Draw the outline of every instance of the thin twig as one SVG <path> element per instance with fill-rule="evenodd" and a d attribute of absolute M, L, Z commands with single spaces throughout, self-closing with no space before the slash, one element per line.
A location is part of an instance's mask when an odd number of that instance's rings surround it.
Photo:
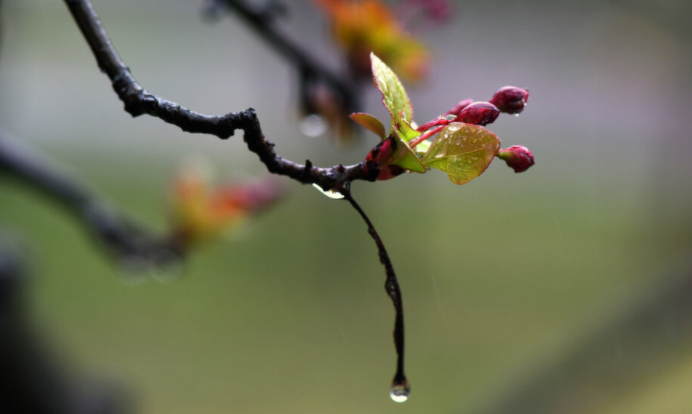
<path fill-rule="evenodd" d="M 352 196 L 349 188 L 341 189 L 344 199 L 348 201 L 360 215 L 365 222 L 368 228 L 368 232 L 377 245 L 379 258 L 385 269 L 386 276 L 385 289 L 392 301 L 395 309 L 395 323 L 393 335 L 397 354 L 397 366 L 392 385 L 398 387 L 404 387 L 408 394 L 408 382 L 404 372 L 404 316 L 402 296 L 398 281 L 392 264 L 383 242 L 370 219 Z"/>
<path fill-rule="evenodd" d="M 367 162 L 345 167 L 341 164 L 330 168 L 320 168 L 298 164 L 280 157 L 273 149 L 274 144 L 266 139 L 262 132 L 258 118 L 254 109 L 250 108 L 246 110 L 219 116 L 211 116 L 198 113 L 148 92 L 138 84 L 115 50 L 92 5 L 89 0 L 64 0 L 88 43 L 101 69 L 110 79 L 117 95 L 124 102 L 125 110 L 134 117 L 144 114 L 150 115 L 177 126 L 186 132 L 210 134 L 225 139 L 233 135 L 237 129 L 244 130 L 244 140 L 251 152 L 255 152 L 271 173 L 287 176 L 302 183 L 317 184 L 325 190 L 336 188 L 341 184 L 357 180 L 375 181 L 378 171 L 372 166 L 366 168 Z"/>

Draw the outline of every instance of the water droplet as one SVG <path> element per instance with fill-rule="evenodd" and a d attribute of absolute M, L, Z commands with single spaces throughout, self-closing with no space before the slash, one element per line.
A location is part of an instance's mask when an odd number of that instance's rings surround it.
<path fill-rule="evenodd" d="M 521 114 L 517 113 L 513 115 L 516 117 L 520 117 L 518 116 Z"/>
<path fill-rule="evenodd" d="M 300 124 L 300 129 L 303 134 L 310 137 L 317 137 L 322 135 L 326 132 L 328 127 L 327 122 L 325 118 L 319 115 L 315 114 L 311 114 L 303 118 Z"/>
<path fill-rule="evenodd" d="M 318 185 L 317 184 L 313 184 L 314 187 L 323 194 L 329 198 L 334 199 L 343 199 L 344 195 L 338 192 L 333 190 L 325 191 Z"/>
<path fill-rule="evenodd" d="M 446 131 L 448 135 L 461 129 L 462 124 L 458 123 L 460 124 L 451 124 L 448 126 Z"/>
<path fill-rule="evenodd" d="M 390 391 L 390 396 L 393 401 L 398 403 L 402 403 L 408 400 L 410 393 L 410 388 L 407 380 L 405 379 L 400 382 L 393 382 Z"/>

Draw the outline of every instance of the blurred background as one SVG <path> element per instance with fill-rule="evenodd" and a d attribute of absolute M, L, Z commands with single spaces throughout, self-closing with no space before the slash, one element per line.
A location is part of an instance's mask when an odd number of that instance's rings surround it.
<path fill-rule="evenodd" d="M 420 123 L 431 119 L 466 97 L 487 101 L 499 86 L 514 85 L 530 89 L 529 105 L 520 117 L 502 116 L 490 128 L 506 146 L 520 144 L 532 149 L 537 165 L 520 175 L 497 161 L 479 178 L 459 188 L 437 171 L 384 182 L 354 184 L 353 193 L 378 228 L 398 272 L 406 311 L 407 371 L 413 390 L 408 403 L 396 404 L 387 397 L 396 359 L 392 340 L 393 308 L 383 289 L 384 273 L 363 222 L 346 203 L 326 198 L 310 187 L 286 180 L 287 200 L 223 242 L 211 244 L 191 255 L 178 279 L 138 283 L 105 257 L 82 227 L 46 199 L 8 180 L 0 179 L 0 230 L 18 235 L 29 248 L 31 280 L 25 305 L 45 341 L 74 376 L 100 379 L 122 385 L 136 413 L 365 413 L 684 413 L 692 411 L 692 215 L 692 138 L 686 122 L 691 118 L 692 4 L 681 0 L 583 1 L 454 1 L 454 19 L 419 35 L 431 48 L 434 60 L 427 81 L 407 87 Z M 172 179 L 181 161 L 192 154 L 209 158 L 220 178 L 240 179 L 266 175 L 265 168 L 237 136 L 226 141 L 203 135 L 189 135 L 152 117 L 131 118 L 122 107 L 62 2 L 24 0 L 3 2 L 0 62 L 0 128 L 10 135 L 58 159 L 69 171 L 138 220 L 163 230 L 167 225 Z M 201 1 L 92 0 L 117 50 L 141 85 L 153 93 L 205 114 L 223 114 L 253 106 L 280 156 L 299 162 L 309 159 L 318 166 L 360 163 L 377 138 L 365 135 L 353 146 L 336 145 L 328 136 L 308 137 L 301 133 L 295 71 L 232 14 L 213 23 L 201 18 Z M 322 14 L 310 2 L 294 1 L 281 23 L 320 60 L 337 69 L 341 60 Z M 387 119 L 376 88 L 364 87 L 360 110 Z"/>

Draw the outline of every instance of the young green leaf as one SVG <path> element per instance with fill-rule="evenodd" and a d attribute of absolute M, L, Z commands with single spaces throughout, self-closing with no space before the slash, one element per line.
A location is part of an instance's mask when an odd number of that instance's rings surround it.
<path fill-rule="evenodd" d="M 375 86 L 379 89 L 383 96 L 383 102 L 386 107 L 392 116 L 393 124 L 395 119 L 399 119 L 402 112 L 403 118 L 409 122 L 413 121 L 413 108 L 406 92 L 397 75 L 381 60 L 373 53 L 370 54 L 371 58 L 373 78 Z"/>
<path fill-rule="evenodd" d="M 421 154 L 425 154 L 429 149 L 431 145 L 431 142 L 426 140 L 417 145 L 414 149 L 416 153 Z"/>
<path fill-rule="evenodd" d="M 448 125 L 440 132 L 421 161 L 424 166 L 435 168 L 447 173 L 452 182 L 459 185 L 464 184 L 483 173 L 494 157 L 500 147 L 500 141 L 496 135 L 484 128 L 479 126 L 455 122 Z"/>
<path fill-rule="evenodd" d="M 394 133 L 394 141 L 396 144 L 392 165 L 396 165 L 408 170 L 420 173 L 424 173 L 427 171 L 413 150 L 408 145 L 406 141 L 402 140 L 399 134 Z"/>
<path fill-rule="evenodd" d="M 350 115 L 351 119 L 362 126 L 379 136 L 383 142 L 387 138 L 384 125 L 376 118 L 369 114 L 365 113 L 354 113 Z"/>
<path fill-rule="evenodd" d="M 400 118 L 395 122 L 393 122 L 393 129 L 395 129 L 401 139 L 408 143 L 408 142 L 422 134 L 412 127 L 408 121 Z"/>

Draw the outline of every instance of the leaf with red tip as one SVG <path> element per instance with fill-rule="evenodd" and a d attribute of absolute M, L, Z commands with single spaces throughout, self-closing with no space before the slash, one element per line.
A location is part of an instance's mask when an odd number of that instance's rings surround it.
<path fill-rule="evenodd" d="M 484 172 L 500 148 L 500 141 L 496 135 L 488 130 L 479 126 L 455 122 L 448 125 L 439 133 L 421 161 L 424 166 L 435 168 L 447 173 L 452 182 L 459 185 L 467 183 Z"/>
<path fill-rule="evenodd" d="M 362 126 L 379 136 L 383 142 L 387 138 L 384 125 L 378 119 L 371 115 L 366 113 L 354 113 L 350 115 L 351 119 Z"/>
<path fill-rule="evenodd" d="M 386 107 L 392 116 L 393 124 L 396 119 L 401 118 L 400 114 L 403 113 L 403 118 L 409 122 L 413 121 L 413 109 L 409 98 L 404 88 L 396 74 L 381 60 L 373 53 L 370 54 L 371 58 L 373 78 L 375 86 L 379 89 L 383 96 L 383 102 Z"/>

